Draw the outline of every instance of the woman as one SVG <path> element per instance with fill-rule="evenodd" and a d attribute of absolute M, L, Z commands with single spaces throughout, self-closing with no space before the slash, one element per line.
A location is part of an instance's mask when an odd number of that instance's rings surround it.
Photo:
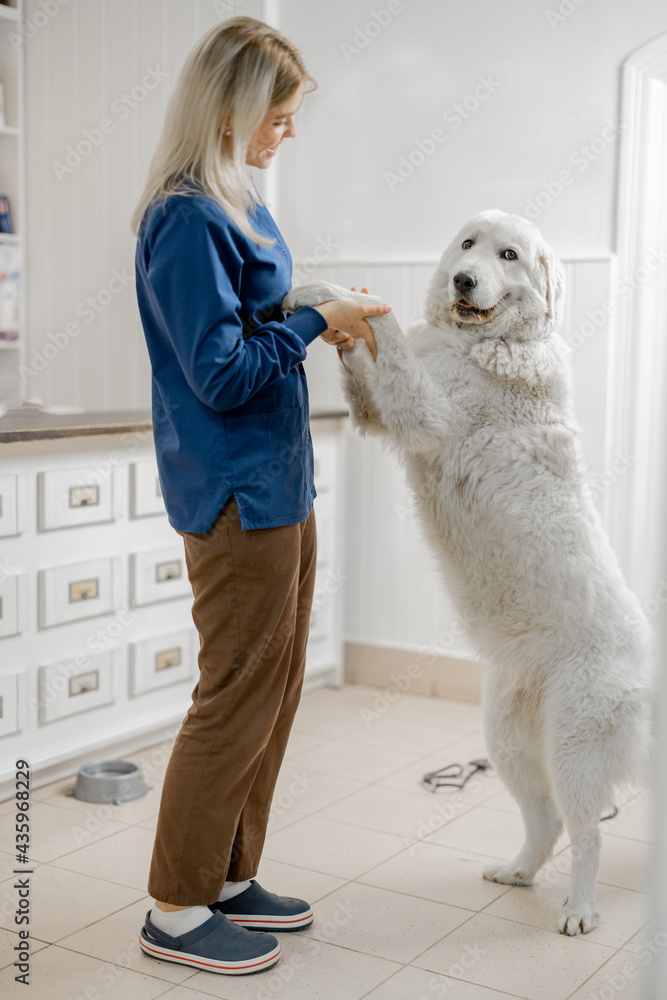
<path fill-rule="evenodd" d="M 315 86 L 294 46 L 271 27 L 253 19 L 238 16 L 213 27 L 200 38 L 188 56 L 171 98 L 143 196 L 133 215 L 138 303 L 152 366 L 153 427 L 160 480 L 170 523 L 182 537 L 194 600 L 192 614 L 200 636 L 199 677 L 165 775 L 148 884 L 154 903 L 139 937 L 145 954 L 222 974 L 243 974 L 271 966 L 281 954 L 277 938 L 249 930 L 291 930 L 308 926 L 314 917 L 306 901 L 267 893 L 254 879 L 262 850 L 272 795 L 300 694 L 316 564 L 313 469 L 304 360 L 308 344 L 318 336 L 344 348 L 373 333 L 364 318 L 389 308 L 341 301 L 299 309 L 286 320 L 279 305 L 291 285 L 291 256 L 267 208 L 251 192 L 247 165 L 266 170 L 284 139 L 295 136 L 294 117 L 305 92 Z"/>

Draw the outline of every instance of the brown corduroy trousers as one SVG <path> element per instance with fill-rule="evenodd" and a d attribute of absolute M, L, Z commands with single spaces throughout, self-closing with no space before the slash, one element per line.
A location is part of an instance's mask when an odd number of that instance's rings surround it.
<path fill-rule="evenodd" d="M 303 522 L 283 527 L 242 531 L 236 502 L 231 497 L 208 533 L 182 533 L 188 573 L 194 596 L 192 615 L 200 637 L 199 679 L 192 693 L 192 702 L 175 741 L 165 775 L 147 889 L 155 899 L 176 905 L 206 905 L 216 901 L 225 880 L 239 881 L 255 877 L 263 848 L 272 796 L 301 691 L 316 566 L 316 536 L 314 512 Z"/>

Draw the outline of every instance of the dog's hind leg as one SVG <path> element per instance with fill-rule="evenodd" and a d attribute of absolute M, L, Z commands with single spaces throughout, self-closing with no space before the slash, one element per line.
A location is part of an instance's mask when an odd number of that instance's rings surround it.
<path fill-rule="evenodd" d="M 486 879 L 509 885 L 531 885 L 540 867 L 551 857 L 554 845 L 564 827 L 540 758 L 540 750 L 527 735 L 518 714 L 504 714 L 493 718 L 493 712 L 487 712 L 487 737 L 490 755 L 503 781 L 520 806 L 525 828 L 525 842 L 516 858 L 510 862 L 496 862 L 485 867 L 483 874 Z"/>
<path fill-rule="evenodd" d="M 612 804 L 615 784 L 633 780 L 645 748 L 645 733 L 649 703 L 642 689 L 621 691 L 613 687 L 614 676 L 610 668 L 598 679 L 593 672 L 595 663 L 592 655 L 588 660 L 589 674 L 579 668 L 584 682 L 572 683 L 578 677 L 568 670 L 563 672 L 564 680 L 549 693 L 545 717 L 548 721 L 545 731 L 546 755 L 554 794 L 570 837 L 572 861 L 569 891 L 558 921 L 560 932 L 570 935 L 590 932 L 597 925 L 596 886 L 601 844 L 599 821 L 603 811 Z"/>
<path fill-rule="evenodd" d="M 554 750 L 551 763 L 555 794 L 563 815 L 571 843 L 571 871 L 569 891 L 558 920 L 558 928 L 563 934 L 576 935 L 593 930 L 597 926 L 596 900 L 596 881 L 599 864 L 601 844 L 599 822 L 602 811 L 611 801 L 611 769 L 616 749 L 611 740 L 602 739 L 591 742 L 579 741 L 571 731 L 554 736 Z"/>

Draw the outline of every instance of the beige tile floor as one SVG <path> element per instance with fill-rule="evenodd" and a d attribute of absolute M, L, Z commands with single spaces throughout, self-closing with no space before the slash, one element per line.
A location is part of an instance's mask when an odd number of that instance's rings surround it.
<path fill-rule="evenodd" d="M 35 790 L 32 803 L 34 852 L 31 995 L 42 1000 L 204 1000 L 205 996 L 239 1000 L 506 1000 L 516 997 L 526 1000 L 637 1000 L 640 960 L 648 933 L 644 873 L 649 821 L 645 795 L 625 801 L 617 820 L 605 822 L 598 897 L 601 920 L 596 931 L 575 940 L 557 934 L 556 918 L 566 890 L 569 867 L 568 837 L 560 839 L 555 857 L 531 888 L 511 888 L 483 881 L 480 870 L 488 859 L 514 856 L 523 830 L 517 807 L 494 773 L 485 773 L 459 793 L 441 790 L 433 795 L 419 782 L 426 771 L 486 755 L 478 706 L 406 694 L 375 715 L 376 691 L 363 686 L 316 691 L 303 698 L 278 784 L 259 879 L 270 890 L 307 898 L 315 905 L 316 921 L 305 933 L 281 936 L 283 955 L 275 967 L 255 976 L 229 978 L 152 960 L 141 953 L 136 937 L 151 902 L 145 886 L 162 781 L 171 746 L 163 744 L 133 755 L 154 788 L 143 799 L 119 806 L 94 806 L 65 796 L 73 777 Z M 16 893 L 9 850 L 13 822 L 12 803 L 0 803 L 0 996 L 7 1000 L 28 995 L 13 979 Z"/>

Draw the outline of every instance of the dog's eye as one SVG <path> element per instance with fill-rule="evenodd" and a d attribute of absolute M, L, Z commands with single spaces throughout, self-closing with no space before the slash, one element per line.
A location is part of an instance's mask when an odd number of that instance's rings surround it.
<path fill-rule="evenodd" d="M 510 248 L 507 249 L 501 252 L 501 256 L 506 259 L 513 260 L 517 259 L 518 255 L 516 251 Z"/>
<path fill-rule="evenodd" d="M 466 239 L 462 244 L 462 249 L 466 250 L 471 248 L 473 245 L 473 241 L 469 239 Z"/>

